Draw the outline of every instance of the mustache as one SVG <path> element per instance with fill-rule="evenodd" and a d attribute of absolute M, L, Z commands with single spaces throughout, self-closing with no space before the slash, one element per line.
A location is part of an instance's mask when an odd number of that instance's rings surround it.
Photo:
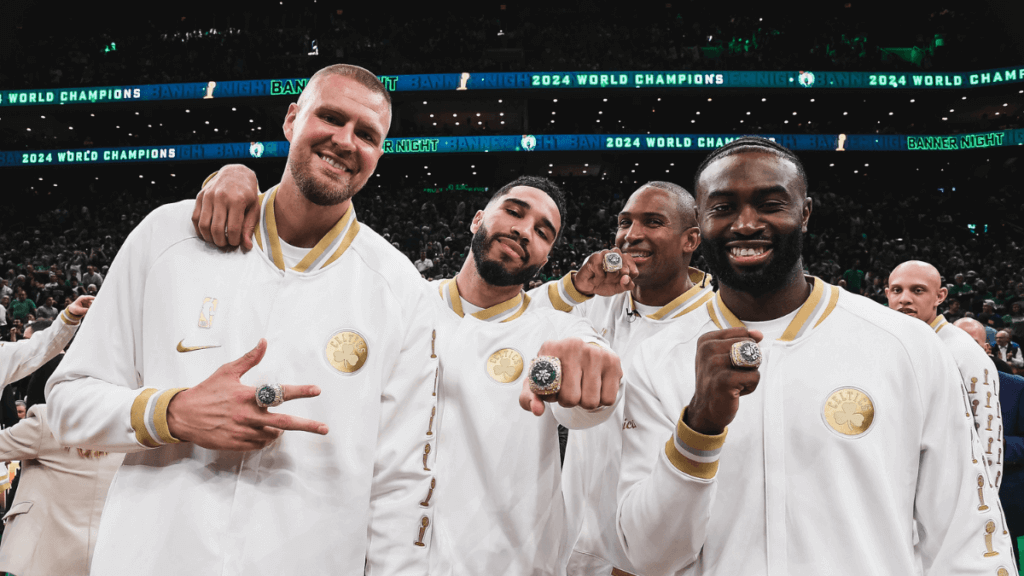
<path fill-rule="evenodd" d="M 507 234 L 495 233 L 491 237 L 488 244 L 488 250 L 491 244 L 501 238 L 505 238 L 515 243 L 523 250 L 524 254 L 521 258 L 524 263 L 529 261 L 530 257 L 529 249 L 517 238 Z"/>

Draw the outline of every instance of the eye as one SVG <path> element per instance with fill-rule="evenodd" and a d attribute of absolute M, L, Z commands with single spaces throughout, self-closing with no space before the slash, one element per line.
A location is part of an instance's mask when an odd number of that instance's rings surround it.
<path fill-rule="evenodd" d="M 625 228 L 629 227 L 631 224 L 630 220 L 625 219 L 621 219 L 618 224 L 619 229 L 620 228 Z"/>
<path fill-rule="evenodd" d="M 518 219 L 521 215 L 514 209 L 510 208 L 506 208 L 506 212 L 513 216 L 517 217 Z"/>
<path fill-rule="evenodd" d="M 548 235 L 545 229 L 541 228 L 537 228 L 538 235 L 543 239 L 546 240 L 548 239 Z"/>

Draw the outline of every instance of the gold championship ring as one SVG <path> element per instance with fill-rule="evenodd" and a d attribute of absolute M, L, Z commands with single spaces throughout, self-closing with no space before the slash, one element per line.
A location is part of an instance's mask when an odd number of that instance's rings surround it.
<path fill-rule="evenodd" d="M 613 252 L 607 252 L 603 259 L 603 268 L 606 273 L 618 272 L 622 267 L 622 258 L 620 254 Z"/>
<path fill-rule="evenodd" d="M 528 380 L 531 391 L 541 396 L 549 396 L 559 393 L 562 375 L 560 361 L 557 357 L 549 356 L 540 356 L 532 359 L 528 371 Z"/>
<path fill-rule="evenodd" d="M 730 352 L 730 359 L 731 363 L 734 367 L 746 369 L 755 369 L 759 367 L 762 357 L 760 349 L 757 343 L 748 340 L 734 343 L 731 347 Z"/>

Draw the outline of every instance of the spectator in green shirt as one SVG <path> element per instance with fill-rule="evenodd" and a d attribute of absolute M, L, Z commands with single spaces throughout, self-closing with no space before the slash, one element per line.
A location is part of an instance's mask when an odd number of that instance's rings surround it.
<path fill-rule="evenodd" d="M 861 264 L 860 260 L 858 258 L 854 263 L 853 267 L 843 273 L 843 279 L 846 280 L 847 290 L 857 294 L 861 294 L 863 281 L 865 275 L 865 271 L 859 269 Z"/>
<path fill-rule="evenodd" d="M 10 310 L 13 319 L 23 320 L 30 314 L 34 313 L 36 309 L 36 305 L 33 301 L 28 299 L 24 289 L 19 289 L 16 295 L 16 299 L 11 303 Z"/>

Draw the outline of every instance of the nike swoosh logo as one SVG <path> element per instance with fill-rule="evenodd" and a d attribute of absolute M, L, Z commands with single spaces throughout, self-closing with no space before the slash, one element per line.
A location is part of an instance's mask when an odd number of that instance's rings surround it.
<path fill-rule="evenodd" d="M 177 352 L 182 353 L 190 352 L 204 349 L 220 347 L 219 345 L 193 346 L 184 346 L 183 344 L 184 340 L 181 340 L 176 347 Z"/>

